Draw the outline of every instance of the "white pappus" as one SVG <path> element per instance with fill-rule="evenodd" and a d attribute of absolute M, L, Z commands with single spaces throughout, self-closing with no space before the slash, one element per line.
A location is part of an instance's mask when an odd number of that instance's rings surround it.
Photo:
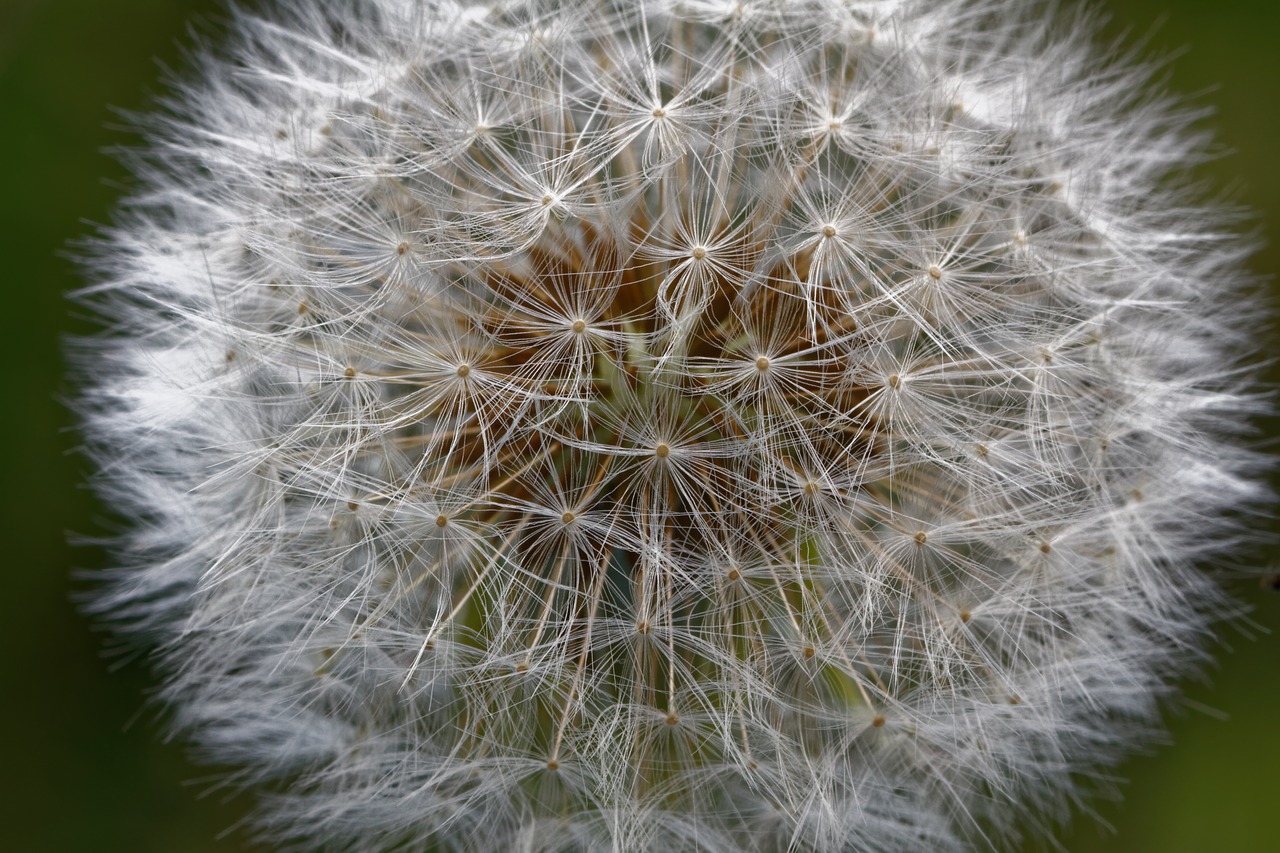
<path fill-rule="evenodd" d="M 109 330 L 80 346 L 81 407 L 100 494 L 129 521 L 92 609 L 155 655 L 175 727 L 244 786 L 264 789 L 261 829 L 274 842 L 337 850 L 888 851 L 998 849 L 1050 831 L 1132 746 L 1150 738 L 1174 679 L 1203 661 L 1211 623 L 1234 609 L 1203 567 L 1250 537 L 1238 514 L 1267 501 L 1259 458 L 1241 441 L 1250 416 L 1267 408 L 1253 392 L 1246 318 L 1255 305 L 1230 214 L 1200 205 L 1186 175 L 1205 149 L 1191 113 L 1150 92 L 1141 66 L 1103 59 L 1089 43 L 1090 19 L 1015 0 L 514 0 L 477 4 L 430 0 L 281 0 L 267 16 L 233 13 L 230 46 L 207 51 L 144 125 L 149 143 L 131 158 L 139 183 L 85 260 L 93 282 L 82 292 Z"/>

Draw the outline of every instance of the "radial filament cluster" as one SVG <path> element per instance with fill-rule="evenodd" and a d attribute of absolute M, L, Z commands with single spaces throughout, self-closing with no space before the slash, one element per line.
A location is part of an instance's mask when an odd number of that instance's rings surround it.
<path fill-rule="evenodd" d="M 474 6 L 378 0 L 341 19 L 337 2 L 241 24 L 235 61 L 212 60 L 139 170 L 152 184 L 112 236 L 104 306 L 126 329 L 110 353 L 126 378 L 91 393 L 103 459 L 125 447 L 146 464 L 108 477 L 107 491 L 146 519 L 127 545 L 134 556 L 103 609 L 162 640 L 178 724 L 248 781 L 287 780 L 264 821 L 277 835 L 353 849 L 900 850 L 966 848 L 1064 817 L 1079 783 L 1148 725 L 1165 677 L 1183 667 L 1219 598 L 1192 566 L 1228 503 L 1249 499 L 1245 455 L 1209 437 L 1234 407 L 1223 313 L 1200 279 L 1231 281 L 1236 252 L 1190 225 L 1166 176 L 1192 149 L 1164 104 L 1132 94 L 1137 72 L 1091 64 L 1088 50 L 997 2 L 516 2 Z"/>

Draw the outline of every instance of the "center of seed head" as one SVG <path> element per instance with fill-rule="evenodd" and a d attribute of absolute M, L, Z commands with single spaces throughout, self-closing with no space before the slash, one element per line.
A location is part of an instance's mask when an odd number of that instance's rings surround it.
<path fill-rule="evenodd" d="M 820 214 L 787 257 L 755 259 L 752 232 L 710 226 L 654 252 L 633 252 L 630 235 L 648 233 L 660 211 L 642 207 L 618 234 L 575 217 L 551 215 L 566 197 L 546 192 L 528 197 L 545 232 L 525 251 L 477 265 L 457 265 L 469 287 L 458 289 L 470 309 L 473 292 L 485 297 L 469 323 L 446 326 L 438 350 L 445 388 L 424 397 L 423 435 L 408 433 L 423 470 L 417 479 L 438 499 L 435 540 L 445 545 L 487 530 L 503 544 L 500 562 L 479 554 L 467 578 L 458 577 L 454 609 L 467 630 L 484 619 L 482 602 L 508 569 L 530 579 L 525 641 L 531 650 L 544 649 L 554 630 L 581 637 L 594 626 L 575 598 L 590 592 L 603 607 L 634 615 L 636 642 L 657 645 L 672 628 L 659 618 L 665 605 L 628 591 L 646 590 L 649 577 L 670 578 L 672 589 L 686 578 L 681 560 L 697 558 L 714 567 L 714 545 L 744 540 L 748 569 L 723 565 L 716 582 L 740 594 L 763 594 L 762 566 L 789 565 L 812 549 L 804 536 L 798 558 L 796 518 L 825 520 L 827 511 L 855 499 L 826 469 L 847 470 L 877 448 L 878 423 L 861 415 L 875 383 L 842 384 L 841 378 L 856 363 L 842 300 L 812 297 L 794 270 L 819 263 L 823 241 L 858 235 Z M 779 415 L 811 431 L 802 440 L 752 441 L 753 423 L 768 428 Z M 664 306 L 667 283 L 673 292 L 700 289 L 706 300 Z M 797 657 L 825 664 L 815 637 L 793 649 Z M 764 287 L 747 286 L 742 272 L 758 262 Z M 668 690 L 666 672 L 641 677 L 661 695 Z M 756 500 L 756 484 L 778 497 L 773 501 Z M 472 356 L 485 366 L 470 384 Z M 516 673 L 530 670 L 528 660 L 511 665 Z M 674 114 L 656 105 L 654 119 Z M 815 338 L 815 329 L 840 331 Z M 674 711 L 668 725 L 684 725 Z M 588 655 L 581 666 L 600 666 Z"/>
<path fill-rule="evenodd" d="M 936 280 L 940 279 L 942 276 L 942 270 L 938 265 L 934 264 L 929 266 L 928 271 L 928 275 L 932 278 Z"/>

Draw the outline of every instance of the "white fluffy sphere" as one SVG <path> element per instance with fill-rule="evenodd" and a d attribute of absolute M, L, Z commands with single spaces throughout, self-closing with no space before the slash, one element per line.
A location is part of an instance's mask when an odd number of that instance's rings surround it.
<path fill-rule="evenodd" d="M 88 442 L 102 468 L 101 493 L 134 523 L 118 539 L 119 566 L 95 604 L 118 627 L 156 647 L 176 725 L 245 785 L 269 787 L 262 825 L 276 839 L 344 850 L 909 851 L 999 846 L 1065 818 L 1094 775 L 1149 733 L 1171 679 L 1193 664 L 1224 599 L 1198 565 L 1240 539 L 1230 514 L 1263 498 L 1254 457 L 1231 441 L 1257 404 L 1246 392 L 1242 244 L 1180 187 L 1200 148 L 1187 117 L 1144 90 L 1144 72 L 1101 60 L 1066 22 L 1020 0 L 521 0 L 467 6 L 441 0 L 296 0 L 269 18 L 237 16 L 230 49 L 208 57 L 148 124 L 150 144 L 134 161 L 141 182 L 97 247 L 88 297 L 111 325 L 83 365 Z"/>

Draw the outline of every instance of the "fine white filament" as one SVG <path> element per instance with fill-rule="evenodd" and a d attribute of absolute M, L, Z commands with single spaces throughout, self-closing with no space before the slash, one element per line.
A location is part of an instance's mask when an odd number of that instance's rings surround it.
<path fill-rule="evenodd" d="M 230 47 L 209 53 L 145 123 L 150 143 L 132 159 L 140 183 L 94 248 L 88 299 L 110 330 L 83 347 L 84 410 L 101 493 L 129 522 L 94 608 L 155 650 L 174 724 L 241 785 L 263 788 L 265 836 L 306 849 L 488 851 L 927 851 L 1001 847 L 1062 822 L 1110 764 L 1150 735 L 1171 679 L 1200 662 L 1209 624 L 1230 606 L 1198 564 L 1246 537 L 1234 515 L 1263 498 L 1254 457 L 1235 436 L 1260 404 L 1248 394 L 1247 286 L 1227 215 L 1197 206 L 1185 176 L 1204 148 L 1188 114 L 1148 90 L 1146 71 L 1101 59 L 1083 38 L 1089 24 L 1020 0 L 526 0 L 467 5 L 441 0 L 286 0 L 268 17 L 234 13 Z"/>

